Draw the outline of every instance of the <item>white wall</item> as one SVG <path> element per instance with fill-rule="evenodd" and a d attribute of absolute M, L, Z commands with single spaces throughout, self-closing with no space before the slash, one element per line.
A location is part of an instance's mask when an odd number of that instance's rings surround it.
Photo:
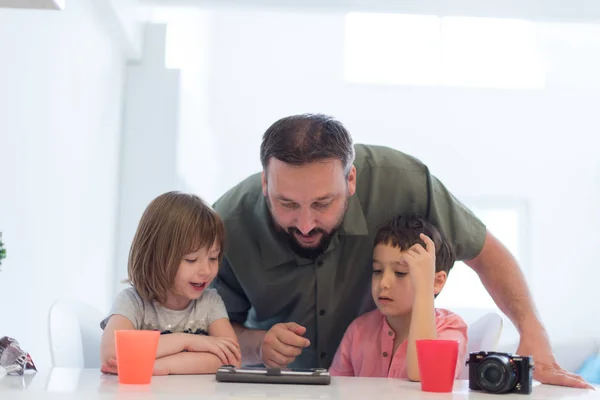
<path fill-rule="evenodd" d="M 344 48 L 344 17 L 335 13 L 315 14 L 215 10 L 210 18 L 209 65 L 209 125 L 220 149 L 219 193 L 223 192 L 253 171 L 259 171 L 259 146 L 262 133 L 276 119 L 293 113 L 322 112 L 336 116 L 349 128 L 356 142 L 390 145 L 421 158 L 454 193 L 466 201 L 484 196 L 516 197 L 528 202 L 530 208 L 529 263 L 524 267 L 542 317 L 554 340 L 589 334 L 600 336 L 600 320 L 589 316 L 598 314 L 600 297 L 594 283 L 599 279 L 600 239 L 600 148 L 598 110 L 600 96 L 598 76 L 600 43 L 597 26 L 584 26 L 577 30 L 565 25 L 563 31 L 550 24 L 541 26 L 538 39 L 550 66 L 545 90 L 510 90 L 364 85 L 345 82 L 343 72 Z"/>
<path fill-rule="evenodd" d="M 50 305 L 59 297 L 77 297 L 105 311 L 111 303 L 114 276 L 115 242 L 122 98 L 125 64 L 120 45 L 113 41 L 91 0 L 69 2 L 67 9 L 60 12 L 0 9 L 0 154 L 0 227 L 8 254 L 0 274 L 0 336 L 7 335 L 18 339 L 40 368 L 49 366 L 47 318 Z"/>
<path fill-rule="evenodd" d="M 177 173 L 177 130 L 179 111 L 179 71 L 165 69 L 165 52 L 166 26 L 153 24 L 146 27 L 145 34 L 144 56 L 141 61 L 128 66 L 125 102 L 124 106 L 126 113 L 124 117 L 121 159 L 121 171 L 116 272 L 114 294 L 125 287 L 122 281 L 127 278 L 127 264 L 130 247 L 140 219 L 145 209 L 154 198 L 164 192 L 180 189 Z"/>
<path fill-rule="evenodd" d="M 211 39 L 211 13 L 200 9 L 157 8 L 153 9 L 151 20 L 154 24 L 167 25 L 166 53 L 162 61 L 167 69 L 176 69 L 179 73 L 178 95 L 177 102 L 179 107 L 176 124 L 170 132 L 164 132 L 176 141 L 177 151 L 176 161 L 177 178 L 183 190 L 199 193 L 208 201 L 214 201 L 220 194 L 219 175 L 220 165 L 215 133 L 211 130 L 209 117 L 211 100 L 209 88 L 212 78 L 209 73 L 210 62 L 208 46 Z"/>
<path fill-rule="evenodd" d="M 147 21 L 151 12 L 151 8 L 140 0 L 100 0 L 95 3 L 105 11 L 113 16 L 112 21 L 111 33 L 125 43 L 127 54 L 130 58 L 137 59 L 142 58 L 144 38 L 144 25 Z"/>

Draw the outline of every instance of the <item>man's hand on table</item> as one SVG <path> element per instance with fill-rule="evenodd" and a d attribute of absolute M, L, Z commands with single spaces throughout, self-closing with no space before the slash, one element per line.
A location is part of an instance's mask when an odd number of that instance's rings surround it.
<path fill-rule="evenodd" d="M 265 366 L 272 368 L 284 368 L 295 360 L 296 357 L 301 354 L 303 348 L 310 346 L 310 341 L 302 336 L 306 333 L 306 328 L 294 322 L 280 323 L 275 325 L 265 334 L 261 348 L 261 357 Z"/>
<path fill-rule="evenodd" d="M 579 375 L 567 371 L 559 366 L 553 354 L 546 336 L 538 337 L 525 335 L 521 335 L 521 340 L 518 348 L 516 354 L 523 356 L 532 356 L 534 365 L 533 379 L 534 379 L 544 384 L 564 386 L 596 390 Z"/>

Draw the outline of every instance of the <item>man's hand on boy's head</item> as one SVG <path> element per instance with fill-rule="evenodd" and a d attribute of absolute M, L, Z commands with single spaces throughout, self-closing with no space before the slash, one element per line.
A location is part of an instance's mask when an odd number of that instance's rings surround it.
<path fill-rule="evenodd" d="M 433 288 L 435 276 L 435 245 L 431 239 L 424 234 L 419 235 L 426 245 L 426 249 L 420 244 L 413 245 L 405 254 L 405 259 L 409 267 L 409 276 L 416 291 L 422 288 Z"/>
<path fill-rule="evenodd" d="M 306 328 L 294 322 L 280 323 L 273 326 L 265 335 L 261 348 L 261 357 L 265 366 L 272 368 L 283 368 L 293 362 L 297 356 L 301 354 L 302 349 L 310 345 L 310 341 L 302 336 L 306 332 Z"/>

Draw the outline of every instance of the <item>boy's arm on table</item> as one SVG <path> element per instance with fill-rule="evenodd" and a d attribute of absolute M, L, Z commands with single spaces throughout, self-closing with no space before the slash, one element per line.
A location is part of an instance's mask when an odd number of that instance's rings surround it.
<path fill-rule="evenodd" d="M 427 339 L 437 339 L 435 308 L 434 307 L 434 295 L 433 286 L 423 286 L 416 289 L 412 312 L 410 330 L 409 328 L 407 355 L 407 370 L 408 378 L 413 381 L 420 381 L 420 376 L 418 364 L 416 345 L 416 340 Z"/>
<path fill-rule="evenodd" d="M 455 379 L 458 378 L 462 370 L 465 366 L 467 350 L 467 324 L 456 316 L 457 320 L 438 331 L 437 338 L 441 340 L 455 340 L 459 342 L 457 362 L 455 373 Z"/>
<path fill-rule="evenodd" d="M 425 242 L 425 248 L 420 244 L 415 244 L 406 252 L 405 257 L 409 267 L 409 274 L 414 290 L 414 300 L 408 337 L 407 360 L 407 374 L 409 379 L 413 381 L 420 381 L 420 377 L 416 346 L 416 341 L 426 339 L 437 339 L 436 316 L 434 305 L 434 287 L 436 279 L 435 274 L 435 245 L 429 237 L 421 233 L 420 238 Z"/>

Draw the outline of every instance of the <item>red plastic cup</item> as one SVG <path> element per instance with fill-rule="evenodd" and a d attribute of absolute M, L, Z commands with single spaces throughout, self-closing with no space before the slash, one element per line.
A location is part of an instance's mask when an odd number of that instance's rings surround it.
<path fill-rule="evenodd" d="M 117 364 L 119 384 L 148 384 L 151 382 L 160 334 L 160 331 L 140 330 L 115 330 L 115 337 Z"/>
<path fill-rule="evenodd" d="M 416 340 L 416 345 L 418 362 L 421 385 L 421 390 L 427 392 L 440 392 L 445 393 L 452 392 L 455 376 L 458 354 L 459 341 L 453 340 L 434 340 Z"/>

